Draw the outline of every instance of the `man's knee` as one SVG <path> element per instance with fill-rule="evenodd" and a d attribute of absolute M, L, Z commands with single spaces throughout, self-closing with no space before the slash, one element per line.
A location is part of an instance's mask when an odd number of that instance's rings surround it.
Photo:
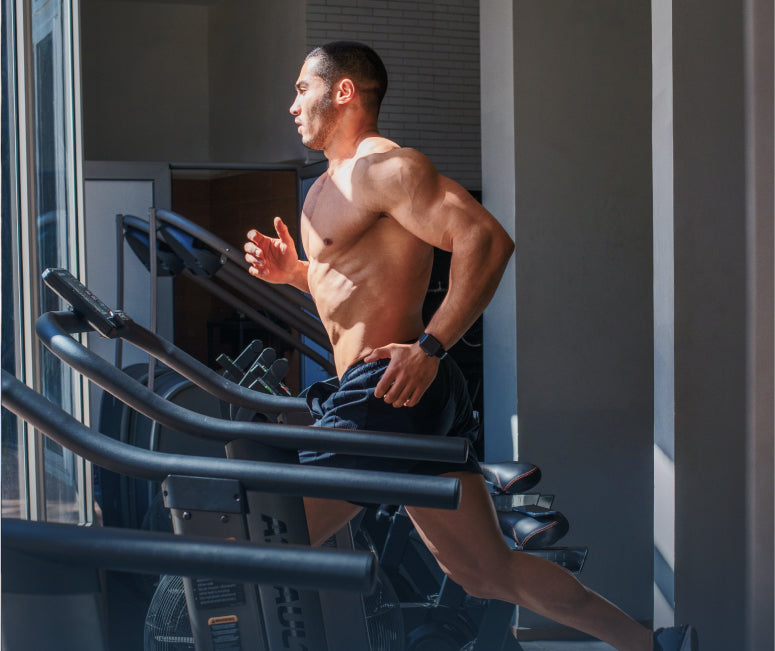
<path fill-rule="evenodd" d="M 463 588 L 470 596 L 481 599 L 495 599 L 530 608 L 537 606 L 540 599 L 539 595 L 545 593 L 546 585 L 538 586 L 533 583 L 539 578 L 524 564 L 529 565 L 533 557 L 526 558 L 523 552 L 509 550 L 503 558 L 491 559 L 480 559 L 467 563 L 454 563 L 441 566 L 446 574 Z M 574 578 L 572 581 L 561 581 L 563 589 L 552 589 L 552 607 L 555 611 L 576 612 L 585 605 L 590 596 L 590 592 Z M 562 571 L 564 576 L 571 577 L 570 573 L 559 567 Z"/>

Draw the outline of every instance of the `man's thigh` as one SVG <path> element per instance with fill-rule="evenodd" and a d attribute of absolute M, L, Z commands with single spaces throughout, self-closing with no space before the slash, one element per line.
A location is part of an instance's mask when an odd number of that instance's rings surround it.
<path fill-rule="evenodd" d="M 363 507 L 345 501 L 308 497 L 304 497 L 304 503 L 311 546 L 316 546 L 320 545 L 337 532 L 354 517 L 360 512 Z"/>
<path fill-rule="evenodd" d="M 443 568 L 453 572 L 462 566 L 467 567 L 500 563 L 511 552 L 500 530 L 492 500 L 482 475 L 468 472 L 454 472 L 443 475 L 461 479 L 461 502 L 457 510 L 446 510 L 411 507 L 405 507 L 423 541 Z"/>

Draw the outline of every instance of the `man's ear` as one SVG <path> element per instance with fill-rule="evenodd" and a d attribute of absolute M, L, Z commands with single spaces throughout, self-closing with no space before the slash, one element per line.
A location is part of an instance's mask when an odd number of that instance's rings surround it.
<path fill-rule="evenodd" d="M 337 89 L 335 97 L 336 101 L 340 104 L 346 104 L 350 102 L 355 98 L 356 90 L 354 82 L 348 78 L 343 78 L 337 85 Z"/>

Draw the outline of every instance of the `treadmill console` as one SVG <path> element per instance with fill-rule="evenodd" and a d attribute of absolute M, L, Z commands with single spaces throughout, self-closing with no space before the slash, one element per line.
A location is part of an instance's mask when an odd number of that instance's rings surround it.
<path fill-rule="evenodd" d="M 42 278 L 46 285 L 51 289 L 72 307 L 73 311 L 79 314 L 97 331 L 103 336 L 109 338 L 115 337 L 115 331 L 122 325 L 120 317 L 79 281 L 67 270 L 62 268 L 48 268 L 42 273 Z"/>

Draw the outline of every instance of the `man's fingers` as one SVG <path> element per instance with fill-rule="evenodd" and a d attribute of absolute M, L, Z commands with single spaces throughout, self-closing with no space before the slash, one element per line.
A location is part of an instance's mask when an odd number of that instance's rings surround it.
<path fill-rule="evenodd" d="M 391 404 L 396 408 L 407 406 L 406 404 L 410 399 L 414 392 L 413 388 L 405 386 L 403 388 L 399 388 L 396 392 L 396 395 L 391 396 L 390 404 Z"/>
<path fill-rule="evenodd" d="M 390 347 L 380 347 L 372 350 L 363 360 L 364 362 L 369 363 L 376 361 L 380 359 L 386 359 L 392 357 L 392 353 Z"/>
<path fill-rule="evenodd" d="M 391 389 L 393 384 L 392 379 L 389 378 L 383 375 L 383 376 L 377 384 L 375 388 L 375 397 L 379 399 L 388 399 L 387 395 Z"/>
<path fill-rule="evenodd" d="M 251 245 L 250 249 L 247 244 L 245 247 L 246 253 L 244 257 L 247 262 L 253 266 L 259 266 L 263 267 L 265 263 L 261 249 L 257 247 Z"/>
<path fill-rule="evenodd" d="M 268 238 L 260 232 L 255 229 L 251 229 L 247 234 L 248 241 L 253 243 L 259 245 L 263 242 Z"/>
<path fill-rule="evenodd" d="M 406 400 L 403 404 L 404 407 L 413 407 L 417 405 L 424 394 L 424 391 L 417 387 L 412 393 L 409 399 Z"/>
<path fill-rule="evenodd" d="M 280 217 L 274 217 L 274 226 L 277 234 L 280 239 L 283 243 L 287 245 L 291 245 L 295 246 L 292 238 L 286 225 Z"/>
<path fill-rule="evenodd" d="M 389 402 L 389 397 L 385 398 L 393 388 L 394 384 L 397 380 L 389 364 L 375 387 L 375 397 L 379 399 L 386 398 Z M 384 355 L 375 357 L 375 360 L 380 358 L 389 357 L 389 355 Z M 370 354 L 373 355 L 383 349 L 377 349 Z M 394 390 L 392 394 L 396 394 Z M 397 386 L 395 390 L 399 389 Z"/>

